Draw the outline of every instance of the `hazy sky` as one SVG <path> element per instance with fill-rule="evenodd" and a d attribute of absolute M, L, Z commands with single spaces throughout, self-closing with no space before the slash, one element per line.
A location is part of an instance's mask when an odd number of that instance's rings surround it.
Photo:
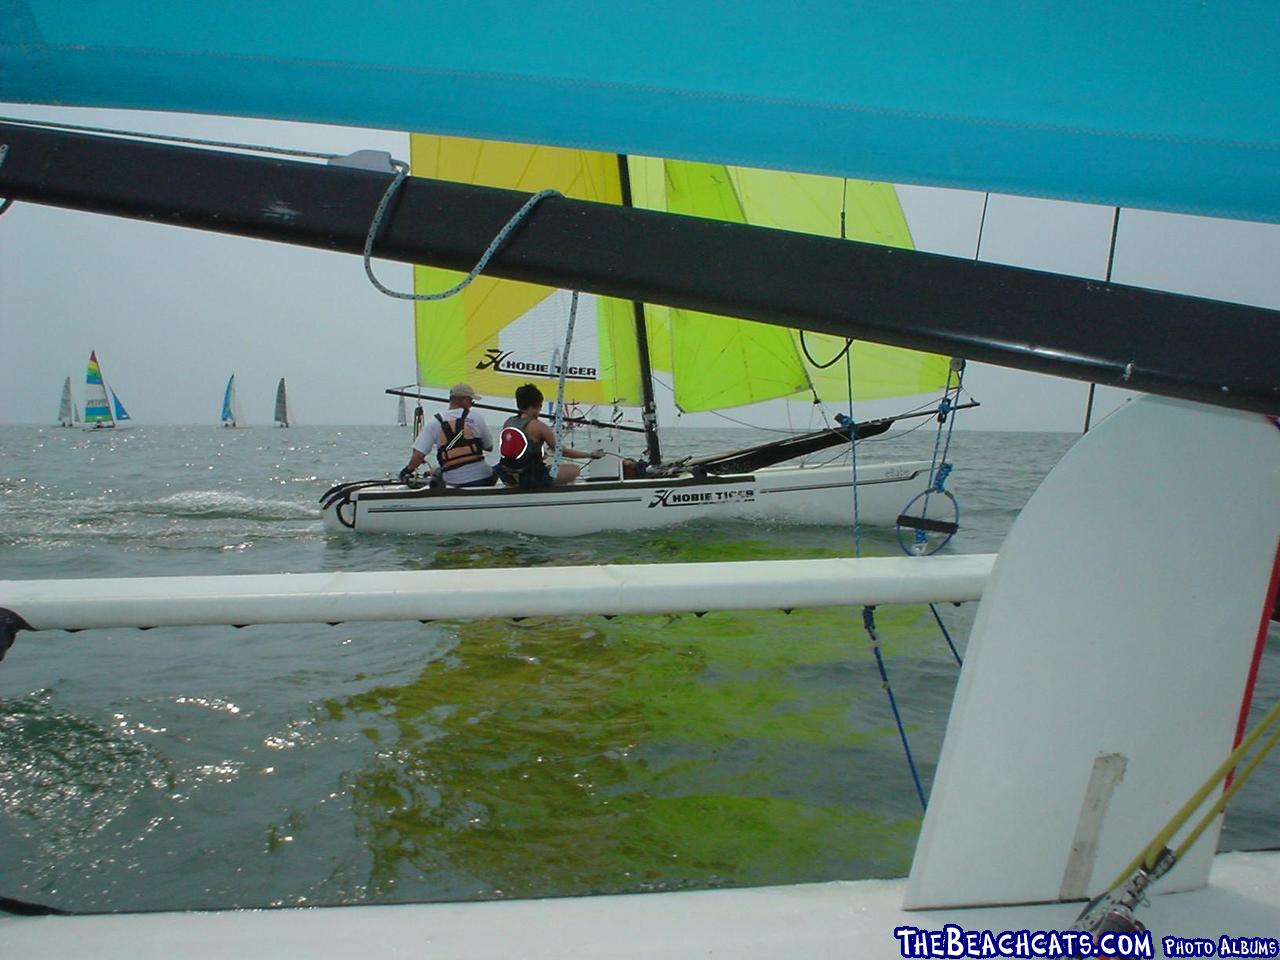
<path fill-rule="evenodd" d="M 412 307 L 374 291 L 357 257 L 18 203 L 0 221 L 0 423 L 52 423 L 63 379 L 70 374 L 79 401 L 89 351 L 96 350 L 106 376 L 138 423 L 214 423 L 227 376 L 235 371 L 244 415 L 250 423 L 269 423 L 277 380 L 287 377 L 294 414 L 300 424 L 392 423 L 396 404 L 382 390 L 414 380 Z M 1280 308 L 1280 227 L 1128 210 L 1121 214 L 1113 276 L 1117 282 Z M 981 259 L 1083 276 L 1104 276 L 1112 217 L 1111 208 L 992 195 L 981 242 Z M 27 117 L 342 153 L 364 148 L 385 150 L 407 160 L 408 138 L 403 134 L 303 124 L 0 104 L 0 116 Z M 965 383 L 984 406 L 966 413 L 959 426 L 975 429 L 1079 430 L 1088 385 L 972 363 Z M 918 249 L 972 258 L 977 244 L 983 194 L 900 185 L 899 194 Z M 807 423 L 807 404 L 776 402 L 731 412 L 737 418 L 767 426 Z M 403 290 L 411 285 L 408 266 L 383 262 L 376 265 L 382 282 Z M 858 419 L 890 414 L 904 407 L 898 401 L 858 406 Z M 1101 390 L 1094 417 L 1124 400 L 1123 391 Z M 679 419 L 684 426 L 714 426 L 722 421 L 703 413 Z M 668 396 L 662 422 L 675 422 Z"/>

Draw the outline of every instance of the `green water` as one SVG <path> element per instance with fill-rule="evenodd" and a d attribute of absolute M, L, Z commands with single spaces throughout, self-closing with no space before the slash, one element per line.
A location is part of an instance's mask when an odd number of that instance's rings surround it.
<path fill-rule="evenodd" d="M 98 631 L 22 634 L 0 672 L 0 894 L 87 910 L 406 901 L 659 890 L 903 875 L 909 865 L 921 812 L 859 610 L 836 610 L 645 617 Z M 114 437 L 6 426 L 0 429 L 0 578 L 504 567 L 851 555 L 850 529 L 707 522 L 629 536 L 613 534 L 561 540 L 520 537 L 346 537 L 325 533 L 315 500 L 330 482 L 398 470 L 410 438 L 394 428 L 221 431 L 213 427 L 143 427 Z M 1035 485 L 1072 442 L 1064 435 L 957 434 L 952 453 L 963 526 L 955 552 L 993 551 Z M 920 607 L 878 610 L 885 659 L 927 790 L 936 761 L 958 669 L 928 610 Z M 1256 847 L 1280 842 L 1272 797 L 1279 778 L 1272 772 L 1240 795 L 1222 845 Z M 734 446 L 749 438 L 740 431 L 675 431 L 667 441 L 675 453 Z M 929 456 L 933 437 L 922 431 L 864 454 L 884 458 Z M 940 612 L 962 648 L 973 610 L 947 606 Z M 863 531 L 864 554 L 897 553 L 891 533 Z M 1280 693 L 1280 664 L 1268 655 L 1259 702 Z"/>

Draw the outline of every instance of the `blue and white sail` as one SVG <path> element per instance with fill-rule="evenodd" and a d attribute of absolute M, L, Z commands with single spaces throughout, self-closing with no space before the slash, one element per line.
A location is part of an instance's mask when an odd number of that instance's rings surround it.
<path fill-rule="evenodd" d="M 235 384 L 235 373 L 230 376 L 225 388 L 220 419 L 223 426 L 234 428 L 242 424 L 242 419 Z"/>

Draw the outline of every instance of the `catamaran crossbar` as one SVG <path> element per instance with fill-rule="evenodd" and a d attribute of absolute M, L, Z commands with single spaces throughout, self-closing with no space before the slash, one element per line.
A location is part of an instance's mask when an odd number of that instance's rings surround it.
<path fill-rule="evenodd" d="M 553 196 L 538 204 L 491 260 L 487 272 L 495 276 L 772 323 L 1270 414 L 1280 413 L 1280 312 L 966 259 Z M 0 197 L 358 254 L 391 176 L 378 172 L 0 123 L 0 143 L 10 149 L 0 172 Z M 374 252 L 379 258 L 468 270 L 528 196 L 519 192 L 409 177 L 395 199 Z"/>
<path fill-rule="evenodd" d="M 539 569 L 450 570 L 0 581 L 0 612 L 8 611 L 14 631 L 137 627 L 408 620 L 681 613 L 733 610 L 973 601 L 979 599 L 994 562 L 994 554 L 975 555 L 551 567 Z"/>

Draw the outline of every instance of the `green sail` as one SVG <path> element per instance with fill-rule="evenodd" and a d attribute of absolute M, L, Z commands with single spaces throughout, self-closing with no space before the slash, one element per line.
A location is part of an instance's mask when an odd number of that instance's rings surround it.
<path fill-rule="evenodd" d="M 856 343 L 850 351 L 848 370 L 843 359 L 824 369 L 806 360 L 799 331 L 689 311 L 674 309 L 656 312 L 657 328 L 669 323 L 669 365 L 677 407 L 688 412 L 735 406 L 782 397 L 816 397 L 827 402 L 848 401 L 853 383 L 852 399 L 861 400 L 908 395 L 941 389 L 947 378 L 948 358 L 870 343 Z M 906 248 L 914 247 L 896 192 L 891 184 L 682 161 L 635 159 L 631 163 L 632 180 L 644 185 L 636 191 L 638 204 L 671 212 Z M 819 364 L 824 364 L 842 351 L 844 339 L 806 332 L 803 345 Z"/>
<path fill-rule="evenodd" d="M 855 344 L 848 357 L 825 369 L 806 360 L 804 348 L 820 363 L 841 354 L 843 339 L 799 332 L 783 327 L 647 303 L 645 309 L 652 369 L 670 374 L 677 407 L 688 412 L 734 407 L 782 397 L 818 398 L 829 403 L 848 400 L 850 378 L 854 400 L 910 395 L 940 389 L 947 379 L 948 358 L 873 344 Z M 650 209 L 908 248 L 913 244 L 895 189 L 888 184 L 666 159 L 631 157 L 625 161 L 634 205 Z M 539 310 L 557 312 L 551 289 L 484 276 L 451 300 L 416 304 L 418 383 L 442 388 L 463 379 L 493 397 L 507 396 L 521 383 L 532 379 L 550 396 L 558 378 L 546 364 L 560 338 L 552 335 L 534 349 L 518 347 L 518 325 Z M 411 140 L 415 175 L 531 191 L 551 187 L 580 199 L 621 203 L 620 162 L 613 154 L 415 134 Z M 641 395 L 633 306 L 623 300 L 584 298 L 581 318 L 594 327 L 594 347 L 575 346 L 567 395 L 575 402 L 590 404 L 636 404 Z M 421 292 L 449 287 L 459 275 L 434 268 L 416 267 L 415 286 Z"/>

